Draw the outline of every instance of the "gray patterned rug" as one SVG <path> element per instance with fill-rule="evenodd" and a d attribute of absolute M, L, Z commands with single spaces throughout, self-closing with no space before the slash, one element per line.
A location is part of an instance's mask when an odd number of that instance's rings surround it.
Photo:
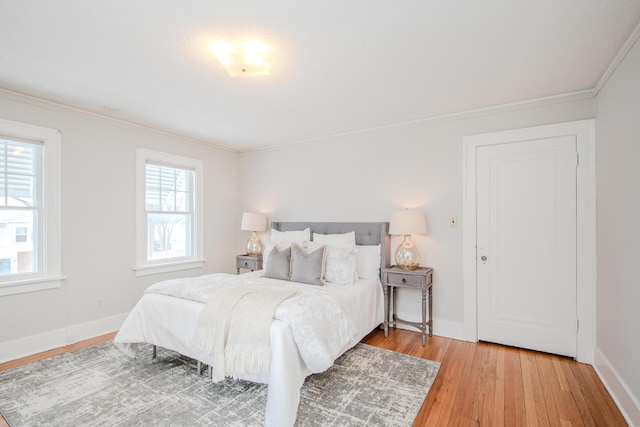
<path fill-rule="evenodd" d="M 196 376 L 193 361 L 168 350 L 158 349 L 158 359 L 151 359 L 151 345 L 142 346 L 140 358 L 132 359 L 122 355 L 109 341 L 19 367 L 0 372 L 0 410 L 12 427 L 35 426 L 263 426 L 267 391 L 266 386 L 249 382 L 229 380 L 213 384 L 204 376 Z M 310 376 L 302 387 L 297 426 L 411 426 L 437 374 L 440 364 L 359 343 L 355 348 L 344 354 L 328 372 Z"/>

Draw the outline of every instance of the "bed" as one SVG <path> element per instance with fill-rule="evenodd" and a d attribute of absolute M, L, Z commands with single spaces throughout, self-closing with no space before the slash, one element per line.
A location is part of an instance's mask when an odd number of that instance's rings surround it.
<path fill-rule="evenodd" d="M 337 236 L 354 231 L 358 256 L 379 247 L 375 278 L 371 272 L 371 265 L 360 269 L 369 271 L 366 278 L 360 278 L 356 272 L 352 285 L 326 283 L 326 286 L 314 286 L 264 277 L 264 270 L 239 275 L 217 274 L 161 282 L 150 287 L 172 289 L 188 293 L 190 288 L 200 290 L 210 286 L 231 288 L 240 285 L 280 286 L 295 290 L 297 294 L 279 305 L 268 330 L 270 358 L 267 370 L 257 374 L 233 376 L 246 380 L 268 384 L 268 393 L 265 414 L 265 426 L 291 426 L 295 424 L 300 397 L 300 388 L 308 375 L 326 370 L 342 354 L 383 322 L 383 296 L 379 273 L 389 260 L 389 246 L 388 223 L 294 222 L 273 222 L 271 234 L 290 235 L 308 229 L 311 237 L 322 235 Z M 204 296 L 176 295 L 171 292 L 149 292 L 148 288 L 125 321 L 114 340 L 115 345 L 131 356 L 135 355 L 138 343 L 148 343 L 174 351 L 215 368 L 215 358 L 193 343 L 199 320 L 205 310 Z M 348 314 L 323 313 L 322 304 L 315 304 L 312 310 L 296 308 L 296 302 L 313 299 L 327 303 L 330 310 Z M 303 322 L 294 315 L 302 312 L 313 317 Z M 329 335 L 323 329 L 334 328 Z M 358 257 L 355 267 L 363 260 Z M 330 322 L 341 322 L 333 326 Z"/>

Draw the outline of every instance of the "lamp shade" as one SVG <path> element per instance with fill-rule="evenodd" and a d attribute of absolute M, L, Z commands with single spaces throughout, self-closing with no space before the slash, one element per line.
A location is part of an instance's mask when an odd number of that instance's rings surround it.
<path fill-rule="evenodd" d="M 241 231 L 265 231 L 267 228 L 267 219 L 265 215 L 260 213 L 243 213 L 241 225 Z"/>
<path fill-rule="evenodd" d="M 396 248 L 395 255 L 396 263 L 399 268 L 409 270 L 415 270 L 420 264 L 420 255 L 418 249 L 411 240 L 411 235 L 416 234 L 426 234 L 425 212 L 408 210 L 396 211 L 391 213 L 390 226 L 389 233 L 393 235 L 404 235 L 404 241 Z"/>
<path fill-rule="evenodd" d="M 426 234 L 425 212 L 412 210 L 403 210 L 401 211 L 395 211 L 391 213 L 389 233 L 393 235 L 403 235 Z"/>

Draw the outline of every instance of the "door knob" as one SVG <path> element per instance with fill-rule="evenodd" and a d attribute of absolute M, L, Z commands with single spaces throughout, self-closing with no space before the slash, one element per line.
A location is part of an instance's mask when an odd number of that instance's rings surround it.
<path fill-rule="evenodd" d="M 482 261 L 486 261 L 487 259 L 487 257 L 486 256 L 482 256 L 481 259 Z"/>

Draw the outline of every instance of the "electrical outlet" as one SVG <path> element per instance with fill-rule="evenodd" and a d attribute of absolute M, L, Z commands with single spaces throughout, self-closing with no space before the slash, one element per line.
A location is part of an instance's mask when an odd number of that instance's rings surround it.
<path fill-rule="evenodd" d="M 458 224 L 458 222 L 457 217 L 453 216 L 451 216 L 449 220 L 449 226 L 452 228 L 456 228 Z"/>

